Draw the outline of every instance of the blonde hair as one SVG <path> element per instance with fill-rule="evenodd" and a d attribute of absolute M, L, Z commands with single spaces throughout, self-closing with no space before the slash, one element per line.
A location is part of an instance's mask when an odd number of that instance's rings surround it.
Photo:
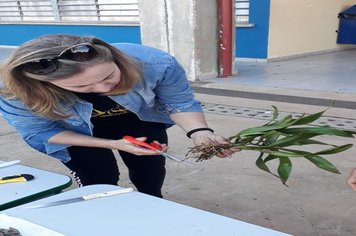
<path fill-rule="evenodd" d="M 141 80 L 142 74 L 139 63 L 135 60 L 109 44 L 97 38 L 91 37 L 82 37 L 73 35 L 57 34 L 43 36 L 25 43 L 17 48 L 14 52 L 1 66 L 1 78 L 3 82 L 3 86 L 0 91 L 1 95 L 9 99 L 19 99 L 35 114 L 54 120 L 59 120 L 67 118 L 71 115 L 65 112 L 64 104 L 66 105 L 73 106 L 77 98 L 73 92 L 62 89 L 48 82 L 54 79 L 70 77 L 81 72 L 86 68 L 98 63 L 111 62 L 116 63 L 121 72 L 121 79 L 119 84 L 109 93 L 104 95 L 115 95 L 124 94 L 134 87 L 137 82 Z M 37 75 L 21 69 L 21 66 L 29 62 L 37 61 L 40 59 L 50 59 L 55 58 L 64 50 L 74 45 L 80 44 L 89 43 L 97 53 L 95 57 L 89 61 L 82 62 L 58 59 L 60 66 L 57 70 L 45 75 Z"/>

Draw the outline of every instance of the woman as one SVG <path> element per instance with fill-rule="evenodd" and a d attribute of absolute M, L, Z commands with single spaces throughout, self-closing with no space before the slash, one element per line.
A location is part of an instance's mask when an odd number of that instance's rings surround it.
<path fill-rule="evenodd" d="M 215 135 L 208 126 L 200 105 L 194 98 L 184 71 L 175 58 L 159 50 L 140 45 L 130 44 L 119 44 L 111 45 L 97 38 L 55 34 L 43 36 L 25 43 L 16 49 L 1 67 L 2 83 L 0 102 L 0 111 L 9 124 L 16 128 L 28 145 L 41 152 L 59 159 L 68 167 L 80 186 L 94 184 L 117 184 L 119 175 L 117 164 L 112 150 L 117 150 L 128 168 L 130 179 L 138 191 L 162 198 L 161 189 L 165 175 L 165 159 L 155 151 L 137 146 L 123 139 L 123 135 L 131 135 L 142 141 L 155 142 L 161 145 L 163 151 L 167 150 L 167 137 L 166 128 L 174 124 L 179 125 L 197 145 L 207 142 L 225 143 L 227 141 L 221 136 Z M 226 150 L 218 156 L 223 157 L 232 154 L 234 150 Z"/>

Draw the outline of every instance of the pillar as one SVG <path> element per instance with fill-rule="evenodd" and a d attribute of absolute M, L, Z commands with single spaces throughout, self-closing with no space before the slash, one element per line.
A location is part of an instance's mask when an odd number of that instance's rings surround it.
<path fill-rule="evenodd" d="M 153 1 L 143 0 L 139 0 L 141 36 L 142 44 L 161 49 L 175 56 L 185 69 L 189 80 L 192 81 L 201 81 L 205 79 L 214 78 L 218 77 L 218 16 L 217 1 L 213 0 L 157 0 Z"/>

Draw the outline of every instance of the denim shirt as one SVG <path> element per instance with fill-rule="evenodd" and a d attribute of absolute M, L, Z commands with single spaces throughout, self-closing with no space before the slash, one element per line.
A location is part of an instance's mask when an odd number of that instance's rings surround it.
<path fill-rule="evenodd" d="M 110 98 L 134 113 L 142 120 L 147 121 L 164 123 L 169 126 L 174 124 L 169 115 L 180 112 L 203 112 L 199 102 L 195 100 L 184 70 L 174 57 L 160 50 L 137 44 L 119 43 L 113 45 L 125 53 L 139 60 L 142 66 L 144 78 L 131 90 L 126 94 L 114 96 L 110 96 Z M 33 148 L 41 152 L 56 158 L 66 163 L 71 159 L 66 148 L 70 145 L 54 144 L 48 143 L 48 140 L 53 136 L 65 130 L 68 130 L 88 135 L 92 135 L 93 126 L 90 121 L 93 107 L 91 103 L 78 99 L 72 107 L 68 107 L 67 112 L 73 116 L 60 121 L 55 121 L 44 118 L 37 115 L 28 110 L 24 104 L 19 100 L 11 99 L 6 99 L 0 96 L 0 112 L 5 120 L 18 131 L 26 143 Z"/>

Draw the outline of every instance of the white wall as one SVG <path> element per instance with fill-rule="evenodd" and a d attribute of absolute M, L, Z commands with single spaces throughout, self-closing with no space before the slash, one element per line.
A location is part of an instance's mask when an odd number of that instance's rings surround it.
<path fill-rule="evenodd" d="M 291 56 L 308 53 L 335 50 L 345 46 L 336 44 L 337 34 L 335 31 L 338 29 L 339 20 L 337 16 L 341 11 L 350 7 L 356 3 L 356 0 L 271 0 L 270 11 L 268 50 L 268 59 Z"/>

